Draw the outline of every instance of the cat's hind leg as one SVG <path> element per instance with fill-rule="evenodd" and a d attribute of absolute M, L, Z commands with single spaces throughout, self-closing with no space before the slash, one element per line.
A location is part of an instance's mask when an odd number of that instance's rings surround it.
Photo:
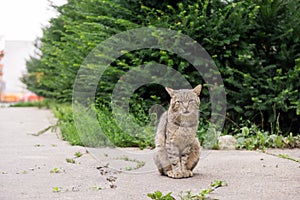
<path fill-rule="evenodd" d="M 165 147 L 158 147 L 160 148 L 156 148 L 156 151 L 154 155 L 154 161 L 159 171 L 162 175 L 167 175 L 168 171 L 171 171 L 172 169 L 171 162 L 169 161 L 167 151 Z"/>

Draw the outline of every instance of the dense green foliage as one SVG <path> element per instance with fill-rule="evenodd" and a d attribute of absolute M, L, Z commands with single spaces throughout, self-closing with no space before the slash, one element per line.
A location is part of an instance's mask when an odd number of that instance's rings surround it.
<path fill-rule="evenodd" d="M 209 3 L 209 1 L 200 2 L 187 6 L 180 3 L 177 10 L 168 7 L 173 14 L 169 15 L 169 9 L 166 13 L 152 9 L 151 12 L 154 16 L 161 15 L 158 20 L 150 15 L 151 23 L 156 26 L 169 26 L 171 29 L 178 30 L 185 34 L 189 35 L 199 42 L 210 53 L 220 70 L 224 81 L 227 92 L 228 108 L 228 118 L 239 124 L 242 120 L 249 119 L 270 132 L 287 134 L 291 131 L 297 133 L 299 132 L 299 123 L 300 95 L 299 91 L 300 85 L 299 79 L 300 61 L 300 33 L 299 2 L 274 0 L 275 1 L 239 1 L 235 3 L 224 4 L 218 3 Z M 226 127 L 232 127 L 228 123 Z"/>
<path fill-rule="evenodd" d="M 258 149 L 266 150 L 268 148 L 299 148 L 300 146 L 300 135 L 296 135 L 296 136 L 291 133 L 289 135 L 285 136 L 277 134 L 269 134 L 269 132 L 261 130 L 257 125 L 253 124 L 252 125 L 250 121 L 245 121 L 244 123 L 239 126 L 243 127 L 241 129 L 237 129 L 236 132 L 235 136 L 237 140 L 236 148 L 239 149 L 255 150 Z"/>
<path fill-rule="evenodd" d="M 250 121 L 261 130 L 267 131 L 267 134 L 282 134 L 286 136 L 298 134 L 300 129 L 300 23 L 300 2 L 292 0 L 252 0 L 233 1 L 211 0 L 168 1 L 120 0 L 69 0 L 67 4 L 57 8 L 60 15 L 56 18 L 51 20 L 50 25 L 44 29 L 44 35 L 37 44 L 40 51 L 40 56 L 27 61 L 28 75 L 22 79 L 32 91 L 49 98 L 53 98 L 61 102 L 70 102 L 72 98 L 72 90 L 77 71 L 89 52 L 100 43 L 115 34 L 130 29 L 146 26 L 168 28 L 190 36 L 205 48 L 214 60 L 222 75 L 226 90 L 228 107 L 224 132 L 229 133 L 235 133 L 239 130 L 243 122 Z M 105 130 L 108 136 L 112 132 L 124 138 L 114 141 L 120 146 L 138 146 L 153 145 L 138 136 L 134 139 L 123 130 L 117 130 L 109 109 L 109 104 L 112 91 L 119 78 L 134 66 L 139 66 L 154 61 L 171 67 L 184 75 L 193 87 L 200 83 L 205 84 L 202 78 L 188 62 L 174 54 L 159 50 L 147 49 L 127 53 L 113 62 L 104 75 L 98 87 L 96 99 L 96 106 L 99 113 L 107 113 L 98 117 L 101 124 L 102 117 L 111 127 L 106 126 Z M 158 103 L 166 107 L 170 99 L 161 85 L 149 84 L 138 89 L 131 101 L 132 116 L 136 118 L 144 125 L 150 120 L 139 114 L 141 109 L 146 114 L 152 105 Z M 202 102 L 201 109 L 202 124 L 200 132 L 205 132 L 210 114 L 209 93 L 206 86 L 201 95 Z"/>
<path fill-rule="evenodd" d="M 131 12 L 110 1 L 90 0 L 69 0 L 68 3 L 56 9 L 60 12 L 60 16 L 51 20 L 51 26 L 44 29 L 44 35 L 41 39 L 40 50 L 41 54 L 38 59 L 34 58 L 27 62 L 29 76 L 25 77 L 24 80 L 30 90 L 34 91 L 38 94 L 47 97 L 56 99 L 62 102 L 70 102 L 72 95 L 73 84 L 78 70 L 84 59 L 93 48 L 102 41 L 119 32 L 137 27 L 135 24 L 128 21 L 132 16 Z"/>

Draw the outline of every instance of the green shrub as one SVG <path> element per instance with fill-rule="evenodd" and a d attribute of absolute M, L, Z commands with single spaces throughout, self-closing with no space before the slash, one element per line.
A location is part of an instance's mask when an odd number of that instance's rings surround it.
<path fill-rule="evenodd" d="M 300 3 L 292 0 L 256 1 L 245 1 L 234 1 L 227 3 L 220 1 L 196 1 L 192 4 L 178 3 L 176 9 L 169 5 L 167 10 L 159 10 L 155 8 L 146 8 L 148 23 L 158 27 L 162 26 L 179 31 L 190 36 L 201 44 L 210 54 L 221 71 L 227 93 L 228 112 L 226 117 L 230 119 L 226 123 L 226 129 L 233 126 L 230 120 L 241 123 L 240 119 L 249 119 L 261 128 L 274 134 L 282 134 L 287 135 L 291 132 L 298 134 L 300 129 L 298 121 L 300 120 L 299 105 L 300 95 L 299 91 L 300 61 L 300 20 Z M 199 78 L 193 79 L 193 74 L 189 74 L 189 81 L 194 84 Z M 208 98 L 204 94 L 202 98 Z"/>
<path fill-rule="evenodd" d="M 237 146 L 235 146 L 239 149 L 245 149 L 250 150 L 261 149 L 265 150 L 267 148 L 296 148 L 300 147 L 300 135 L 298 135 L 294 136 L 291 132 L 287 137 L 281 135 L 275 134 L 270 134 L 269 132 L 261 130 L 259 127 L 249 121 L 248 120 L 245 124 L 241 124 L 241 126 L 243 127 L 234 129 L 235 136 L 237 140 Z"/>
<path fill-rule="evenodd" d="M 166 28 L 188 35 L 204 47 L 214 60 L 223 78 L 227 95 L 227 110 L 225 128 L 225 132 L 235 134 L 234 128 L 239 124 L 245 123 L 248 119 L 253 123 L 253 127 L 248 127 L 249 131 L 259 132 L 255 140 L 245 138 L 246 148 L 257 148 L 263 145 L 269 146 L 270 136 L 266 139 L 267 131 L 271 135 L 282 135 L 286 137 L 271 139 L 278 146 L 285 146 L 280 142 L 291 134 L 299 134 L 300 126 L 300 84 L 299 80 L 300 72 L 300 1 L 289 0 L 255 1 L 246 0 L 238 1 L 207 0 L 167 1 L 160 3 L 156 1 L 114 0 L 71 0 L 66 4 L 57 8 L 60 15 L 50 21 L 50 26 L 44 29 L 44 35 L 37 44 L 41 54 L 27 61 L 28 75 L 23 78 L 29 89 L 40 95 L 55 99 L 60 102 L 70 102 L 72 98 L 73 86 L 77 72 L 85 58 L 94 47 L 111 36 L 126 30 L 145 26 Z M 98 86 L 95 102 L 99 120 L 109 120 L 108 126 L 104 128 L 110 138 L 119 145 L 127 145 L 142 146 L 153 145 L 148 138 L 152 134 L 130 133 L 129 127 L 122 131 L 116 127 L 110 112 L 111 93 L 120 77 L 133 68 L 147 63 L 156 62 L 169 66 L 181 73 L 192 85 L 205 84 L 202 77 L 197 73 L 196 69 L 185 60 L 170 52 L 154 49 L 145 49 L 139 51 L 129 52 L 115 60 L 105 72 Z M 130 115 L 123 118 L 134 118 L 141 126 L 149 123 L 148 110 L 152 105 L 157 104 L 168 107 L 169 97 L 162 86 L 150 84 L 142 87 L 135 91 L 135 95 L 142 98 L 132 98 Z M 205 86 L 201 96 L 202 101 L 201 108 L 204 120 L 201 126 L 208 127 L 211 113 L 208 90 Z M 71 114 L 64 116 L 60 110 L 61 118 L 66 118 L 61 122 L 62 132 L 66 131 L 65 138 L 71 137 L 71 133 L 75 131 L 75 127 L 72 123 Z M 78 138 L 74 137 L 72 143 L 79 143 Z M 101 110 L 102 105 L 106 106 L 109 110 Z M 135 108 L 144 111 L 136 113 Z M 204 140 L 204 136 L 199 135 L 200 139 Z M 95 145 L 100 144 L 93 144 L 93 138 L 89 143 Z M 100 113 L 107 113 L 106 117 Z M 198 130 L 204 132 L 206 128 Z M 114 135 L 115 130 L 118 134 Z"/>

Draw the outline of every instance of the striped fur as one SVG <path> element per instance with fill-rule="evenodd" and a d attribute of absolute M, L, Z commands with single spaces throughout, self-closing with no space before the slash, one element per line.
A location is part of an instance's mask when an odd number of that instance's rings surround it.
<path fill-rule="evenodd" d="M 199 161 L 200 151 L 200 144 L 196 136 L 196 132 L 198 127 L 199 117 L 199 111 L 200 101 L 199 97 L 202 87 L 200 84 L 192 90 L 183 89 L 181 90 L 174 90 L 170 88 L 165 88 L 171 97 L 170 107 L 161 117 L 158 126 L 155 138 L 156 152 L 154 156 L 154 161 L 160 173 L 172 178 L 185 178 L 193 176 L 193 172 L 192 171 Z"/>

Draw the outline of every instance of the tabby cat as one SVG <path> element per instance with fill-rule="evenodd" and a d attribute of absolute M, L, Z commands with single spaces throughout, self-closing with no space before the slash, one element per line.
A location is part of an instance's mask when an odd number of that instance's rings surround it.
<path fill-rule="evenodd" d="M 174 90 L 170 88 L 165 88 L 171 97 L 170 107 L 161 117 L 158 126 L 155 138 L 156 151 L 154 157 L 154 161 L 160 173 L 172 178 L 185 178 L 193 176 L 193 172 L 192 171 L 199 161 L 200 151 L 200 144 L 196 136 L 196 132 L 198 127 L 199 117 L 199 111 L 200 101 L 199 97 L 202 87 L 203 86 L 199 85 L 191 90 L 186 89 Z"/>

